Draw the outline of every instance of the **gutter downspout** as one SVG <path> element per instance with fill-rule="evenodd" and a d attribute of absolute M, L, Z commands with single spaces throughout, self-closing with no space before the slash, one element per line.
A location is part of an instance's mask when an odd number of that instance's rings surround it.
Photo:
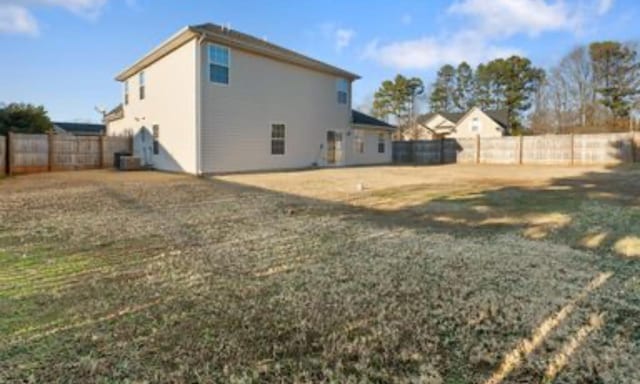
<path fill-rule="evenodd" d="M 196 62 L 196 78 L 195 76 L 196 86 L 195 104 L 196 112 L 195 142 L 196 148 L 196 176 L 202 176 L 202 156 L 201 139 L 202 117 L 202 73 L 201 58 L 202 44 L 206 38 L 204 34 L 200 34 L 197 40 L 195 56 Z"/>

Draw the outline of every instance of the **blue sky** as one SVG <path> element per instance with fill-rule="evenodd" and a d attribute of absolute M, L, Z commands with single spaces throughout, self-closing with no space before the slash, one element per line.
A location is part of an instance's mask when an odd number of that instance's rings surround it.
<path fill-rule="evenodd" d="M 399 73 L 420 77 L 427 83 L 431 82 L 438 67 L 447 62 L 456 63 L 465 59 L 473 64 L 496 57 L 517 53 L 530 57 L 536 65 L 548 68 L 575 45 L 601 39 L 636 40 L 640 38 L 640 4 L 635 0 L 503 0 L 412 1 L 408 0 L 330 1 L 276 0 L 272 1 L 122 0 L 0 0 L 0 102 L 18 101 L 44 104 L 53 120 L 98 121 L 100 117 L 94 110 L 95 105 L 111 108 L 121 101 L 121 87 L 113 78 L 120 71 L 185 25 L 207 22 L 230 24 L 232 28 L 251 34 L 360 74 L 363 78 L 354 84 L 354 106 L 369 103 L 380 82 Z"/>

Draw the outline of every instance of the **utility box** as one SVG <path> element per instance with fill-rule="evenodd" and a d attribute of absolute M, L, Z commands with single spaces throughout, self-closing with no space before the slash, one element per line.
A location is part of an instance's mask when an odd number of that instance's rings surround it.
<path fill-rule="evenodd" d="M 121 155 L 120 160 L 119 170 L 124 171 L 129 171 L 138 170 L 142 169 L 142 163 L 140 158 L 139 157 L 131 156 L 122 156 Z"/>
<path fill-rule="evenodd" d="M 114 162 L 113 167 L 116 169 L 121 169 L 121 158 L 125 156 L 129 156 L 133 155 L 129 152 L 127 151 L 120 151 L 114 153 Z"/>

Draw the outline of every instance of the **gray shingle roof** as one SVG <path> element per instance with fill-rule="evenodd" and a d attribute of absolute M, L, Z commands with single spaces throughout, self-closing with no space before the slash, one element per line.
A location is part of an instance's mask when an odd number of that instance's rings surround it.
<path fill-rule="evenodd" d="M 497 123 L 506 129 L 509 127 L 508 115 L 508 111 L 503 109 L 504 110 L 493 110 L 485 111 L 486 114 L 490 117 Z"/>
<path fill-rule="evenodd" d="M 53 125 L 69 133 L 76 135 L 100 135 L 104 133 L 106 128 L 103 124 L 77 123 L 57 122 L 53 122 Z"/>
<path fill-rule="evenodd" d="M 246 47 L 264 54 L 278 57 L 300 65 L 307 66 L 323 70 L 327 72 L 353 79 L 361 78 L 358 75 L 345 70 L 323 62 L 271 43 L 259 38 L 231 29 L 211 23 L 189 26 L 190 30 L 198 33 L 207 35 L 213 38 L 218 38 L 227 39 L 232 42 L 245 45 Z"/>
<path fill-rule="evenodd" d="M 124 117 L 124 112 L 123 105 L 119 104 L 110 111 L 105 114 L 104 119 L 107 122 L 118 120 Z"/>
<path fill-rule="evenodd" d="M 452 113 L 446 112 L 442 112 L 440 113 L 429 113 L 418 116 L 417 122 L 421 124 L 424 123 L 436 115 L 440 115 L 457 125 L 458 121 L 468 112 L 461 113 L 461 112 Z M 502 127 L 506 129 L 509 125 L 508 120 L 508 115 L 506 110 L 484 110 L 482 111 L 498 124 Z"/>
<path fill-rule="evenodd" d="M 366 125 L 373 126 L 390 129 L 396 128 L 392 125 L 391 125 L 384 121 L 378 119 L 374 117 L 352 109 L 352 123 L 358 125 Z"/>

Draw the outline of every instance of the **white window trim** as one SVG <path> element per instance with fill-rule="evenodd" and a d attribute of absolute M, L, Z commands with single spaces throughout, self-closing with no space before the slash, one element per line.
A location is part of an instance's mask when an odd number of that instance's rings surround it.
<path fill-rule="evenodd" d="M 275 122 L 271 122 L 269 125 L 269 152 L 270 156 L 286 156 L 288 152 L 287 149 L 287 125 L 285 122 L 277 121 Z M 272 153 L 273 131 L 273 126 L 276 125 L 280 125 L 284 126 L 284 138 L 282 139 L 284 152 L 283 154 L 274 154 Z"/>
<path fill-rule="evenodd" d="M 377 152 L 379 154 L 383 154 L 387 153 L 387 146 L 388 148 L 387 141 L 387 137 L 385 133 L 379 133 L 378 135 Z M 379 149 L 380 149 L 380 144 L 383 144 L 383 149 L 382 153 Z"/>
<path fill-rule="evenodd" d="M 366 140 L 365 142 L 366 137 L 365 133 L 361 132 L 354 132 L 353 134 L 354 148 L 354 152 L 357 154 L 364 154 L 366 151 L 365 147 L 366 145 Z"/>
<path fill-rule="evenodd" d="M 343 78 L 338 78 L 336 81 L 336 102 L 340 105 L 344 105 L 348 106 L 349 105 L 350 93 L 350 84 L 348 80 Z M 338 96 L 340 92 L 344 92 L 346 94 L 345 103 L 343 103 L 339 102 L 339 98 Z M 340 85 L 342 85 L 342 84 L 346 85 L 344 90 L 340 89 Z"/>
<path fill-rule="evenodd" d="M 142 101 L 147 99 L 147 93 L 146 82 L 147 82 L 146 78 L 146 74 L 144 70 L 138 73 L 138 98 L 141 102 Z M 144 88 L 144 96 L 142 99 L 140 96 L 142 92 L 142 88 Z"/>
<path fill-rule="evenodd" d="M 225 87 L 229 87 L 231 85 L 232 75 L 231 77 L 232 55 L 232 51 L 230 47 L 224 45 L 213 43 L 207 43 L 207 72 L 208 82 L 217 86 Z M 211 64 L 220 65 L 211 61 L 210 52 L 210 47 L 215 47 L 227 49 L 228 53 L 228 62 L 227 66 L 228 72 L 228 83 L 221 83 L 215 82 L 211 80 Z"/>
<path fill-rule="evenodd" d="M 470 131 L 476 133 L 480 133 L 482 130 L 482 123 L 480 119 L 481 118 L 475 117 L 471 119 L 470 126 Z M 477 123 L 477 130 L 474 130 L 474 123 Z"/>

